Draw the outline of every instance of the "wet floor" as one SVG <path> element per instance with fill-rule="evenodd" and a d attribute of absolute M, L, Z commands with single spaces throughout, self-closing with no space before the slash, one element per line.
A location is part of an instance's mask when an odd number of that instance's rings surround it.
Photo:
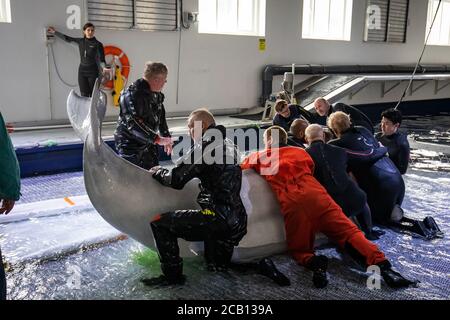
<path fill-rule="evenodd" d="M 347 257 L 340 254 L 333 248 L 322 248 L 317 251 L 331 258 L 329 270 L 330 282 L 326 289 L 315 289 L 312 285 L 310 272 L 299 266 L 287 255 L 272 257 L 278 267 L 291 279 L 292 284 L 288 287 L 279 287 L 270 280 L 259 275 L 230 271 L 226 273 L 213 273 L 206 271 L 201 257 L 191 258 L 185 260 L 186 285 L 161 288 L 148 288 L 140 282 L 142 278 L 159 275 L 159 264 L 155 253 L 148 252 L 143 246 L 131 239 L 117 240 L 119 232 L 104 222 L 92 207 L 86 206 L 79 210 L 0 225 L 0 244 L 7 263 L 8 299 L 15 299 L 330 299 L 450 299 L 450 211 L 449 207 L 450 183 L 450 172 L 438 166 L 446 166 L 448 155 L 435 154 L 422 150 L 423 154 L 416 158 L 405 176 L 406 194 L 403 207 L 407 216 L 421 218 L 427 215 L 432 215 L 446 235 L 444 239 L 429 241 L 390 230 L 376 243 L 386 254 L 396 269 L 406 276 L 420 281 L 419 287 L 393 291 L 382 282 L 381 289 L 368 289 L 366 285 L 368 274 L 356 268 Z M 82 173 L 66 173 L 52 176 L 28 178 L 23 180 L 23 196 L 17 206 L 33 204 L 52 199 L 85 195 Z M 434 127 L 425 132 L 433 136 Z M 443 136 L 449 131 L 441 130 Z"/>

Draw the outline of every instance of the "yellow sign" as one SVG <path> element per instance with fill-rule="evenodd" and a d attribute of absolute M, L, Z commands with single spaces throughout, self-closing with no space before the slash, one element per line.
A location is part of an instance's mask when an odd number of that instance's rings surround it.
<path fill-rule="evenodd" d="M 266 47 L 266 39 L 259 39 L 259 51 L 265 51 Z"/>

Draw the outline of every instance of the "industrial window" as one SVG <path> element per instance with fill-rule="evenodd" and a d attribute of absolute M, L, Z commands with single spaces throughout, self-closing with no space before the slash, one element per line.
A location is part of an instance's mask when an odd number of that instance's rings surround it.
<path fill-rule="evenodd" d="M 177 16 L 178 8 L 178 0 L 159 0 L 155 1 L 151 0 L 88 0 L 88 19 L 99 28 L 116 29 L 133 29 L 155 31 L 170 31 L 178 29 L 178 20 Z"/>
<path fill-rule="evenodd" d="M 0 0 L 0 23 L 11 23 L 11 15 L 10 0 Z"/>
<path fill-rule="evenodd" d="M 266 0 L 199 0 L 199 25 L 198 29 L 199 33 L 226 34 L 237 35 L 260 36 L 265 36 L 265 14 Z"/>
<path fill-rule="evenodd" d="M 428 42 L 428 44 L 434 45 L 438 45 L 449 46 L 450 44 L 450 0 L 442 0 L 441 4 L 434 23 Z M 428 13 L 426 33 L 427 35 L 433 19 L 439 4 L 439 0 L 430 0 L 428 7 Z"/>
<path fill-rule="evenodd" d="M 408 16 L 409 0 L 368 0 L 366 15 L 366 23 L 364 41 L 383 42 L 393 42 L 402 43 L 406 42 L 406 36 Z"/>
<path fill-rule="evenodd" d="M 339 40 L 350 41 L 351 35 L 352 6 L 353 2 L 352 0 L 303 0 L 302 38 L 309 39 Z"/>

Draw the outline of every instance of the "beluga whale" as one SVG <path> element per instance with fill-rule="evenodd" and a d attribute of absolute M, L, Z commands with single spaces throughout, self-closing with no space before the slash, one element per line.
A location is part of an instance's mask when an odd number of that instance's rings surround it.
<path fill-rule="evenodd" d="M 120 157 L 103 141 L 101 133 L 102 124 L 106 111 L 106 95 L 100 88 L 100 80 L 96 81 L 92 98 L 81 97 L 72 89 L 67 100 L 67 110 L 69 119 L 75 132 L 84 144 L 83 151 L 83 165 L 84 181 L 88 196 L 93 206 L 105 221 L 126 235 L 151 249 L 156 249 L 149 221 L 159 214 L 180 209 L 198 209 L 197 199 L 199 180 L 195 179 L 191 181 L 181 190 L 164 187 L 152 177 L 150 172 L 135 165 Z M 253 170 L 244 170 L 240 194 L 248 216 L 247 233 L 234 250 L 233 261 L 244 262 L 253 261 L 271 255 L 282 253 L 287 250 L 283 220 L 278 202 L 268 183 Z M 202 248 L 198 243 L 192 243 L 179 239 L 180 253 L 184 257 L 201 254 Z"/>

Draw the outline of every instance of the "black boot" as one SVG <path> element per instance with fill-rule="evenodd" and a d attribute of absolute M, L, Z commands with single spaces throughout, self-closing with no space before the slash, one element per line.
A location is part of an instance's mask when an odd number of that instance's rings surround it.
<path fill-rule="evenodd" d="M 306 267 L 313 271 L 313 283 L 316 288 L 324 288 L 327 286 L 328 282 L 327 275 L 326 271 L 328 266 L 328 258 L 322 255 L 318 255 L 320 256 L 313 256 L 308 262 Z"/>
<path fill-rule="evenodd" d="M 276 283 L 281 286 L 289 286 L 290 284 L 290 280 L 282 273 L 277 269 L 272 260 L 268 258 L 265 258 L 258 262 L 257 269 L 258 273 L 268 277 L 274 281 Z"/>
<path fill-rule="evenodd" d="M 389 261 L 384 261 L 384 262 L 377 264 L 380 268 L 381 272 L 381 275 L 388 286 L 392 288 L 404 288 L 417 285 L 417 281 L 412 281 L 405 278 L 399 273 L 393 270 L 391 265 Z"/>
<path fill-rule="evenodd" d="M 435 237 L 439 238 L 443 238 L 444 237 L 444 233 L 441 231 L 434 218 L 430 216 L 426 216 L 428 217 L 424 218 L 423 222 L 427 228 L 433 232 Z"/>
<path fill-rule="evenodd" d="M 150 286 L 161 286 L 180 285 L 184 285 L 187 278 L 183 275 L 177 278 L 170 278 L 164 275 L 159 275 L 161 276 L 150 278 L 145 278 L 141 280 L 145 285 Z"/>
<path fill-rule="evenodd" d="M 158 277 L 142 279 L 141 281 L 145 284 L 149 286 L 159 286 L 178 285 L 182 285 L 186 282 L 186 277 L 182 273 L 182 262 L 170 264 L 168 263 L 161 263 L 161 269 L 163 274 Z"/>

